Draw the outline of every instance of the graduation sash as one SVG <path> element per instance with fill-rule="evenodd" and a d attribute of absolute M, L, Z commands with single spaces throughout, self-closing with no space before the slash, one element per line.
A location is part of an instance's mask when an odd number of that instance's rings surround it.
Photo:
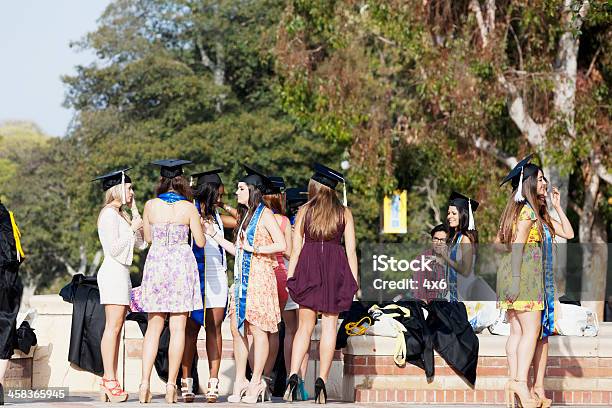
<path fill-rule="evenodd" d="M 553 250 L 553 241 L 551 232 L 546 224 L 542 223 L 542 229 L 544 233 L 542 246 L 543 258 L 544 292 L 544 309 L 542 313 L 542 330 L 541 337 L 544 338 L 554 334 L 555 327 L 554 318 L 554 304 L 555 300 L 554 291 Z"/>
<path fill-rule="evenodd" d="M 20 239 L 21 237 L 21 233 L 15 221 L 14 217 L 13 212 L 9 211 L 9 214 L 11 222 L 13 228 L 13 232 L 16 248 L 17 256 L 17 260 L 20 262 L 26 257 L 22 248 Z"/>
<path fill-rule="evenodd" d="M 236 256 L 234 268 L 234 296 L 236 312 L 236 319 L 239 332 L 244 336 L 244 323 L 246 319 L 246 314 L 247 292 L 253 255 L 251 252 L 247 252 L 237 246 L 236 249 Z M 264 203 L 260 203 L 254 212 L 252 217 L 245 231 L 246 239 L 249 245 L 253 247 L 258 224 L 265 207 Z M 241 224 L 239 231 L 243 230 Z"/>
<path fill-rule="evenodd" d="M 171 191 L 171 192 L 162 193 L 157 197 L 167 203 L 171 204 L 179 201 L 186 200 L 188 200 L 183 196 L 175 192 Z"/>
<path fill-rule="evenodd" d="M 195 310 L 190 313 L 190 317 L 201 326 L 205 326 L 205 312 L 206 308 L 205 295 L 206 267 L 205 249 L 198 247 L 192 238 L 191 246 L 195 257 L 198 264 L 199 275 L 200 279 L 200 289 L 202 300 L 204 307 L 203 309 Z M 200 203 L 196 199 L 195 205 L 199 213 L 201 214 L 201 207 Z"/>
<path fill-rule="evenodd" d="M 454 302 L 458 301 L 457 286 L 457 271 L 449 265 L 447 263 L 448 271 L 448 280 L 449 296 L 449 300 Z M 451 247 L 450 258 L 453 261 L 457 262 L 457 254 L 460 244 L 463 235 L 459 232 L 456 243 Z"/>

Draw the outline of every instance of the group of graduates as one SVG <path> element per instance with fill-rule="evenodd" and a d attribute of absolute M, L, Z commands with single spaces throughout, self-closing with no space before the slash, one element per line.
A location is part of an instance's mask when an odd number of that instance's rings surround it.
<path fill-rule="evenodd" d="M 104 205 L 98 217 L 98 232 L 104 255 L 96 280 L 100 301 L 89 312 L 73 314 L 71 361 L 94 366 L 83 360 L 79 338 L 85 317 L 97 307 L 104 309 L 105 321 L 101 336 L 101 400 L 121 403 L 129 398 L 117 379 L 119 337 L 127 312 L 133 312 L 130 317 L 139 321 L 144 333 L 141 381 L 138 400 L 143 403 L 151 402 L 150 377 L 154 365 L 167 382 L 165 399 L 169 403 L 194 400 L 198 385 L 196 343 L 200 327 L 205 326 L 209 374 L 205 399 L 214 403 L 219 397 L 219 373 L 222 351 L 221 324 L 227 318 L 231 325 L 236 373 L 229 402 L 254 403 L 270 399 L 275 380 L 273 370 L 279 348 L 279 327 L 283 320 L 285 370 L 288 375 L 284 397 L 288 401 L 307 398 L 303 383 L 312 333 L 319 314 L 322 327 L 319 377 L 315 384 L 315 402 L 326 403 L 327 397 L 326 384 L 334 353 L 338 315 L 349 308 L 358 289 L 354 226 L 351 210 L 338 198 L 335 188 L 345 181 L 341 173 L 317 163 L 307 189 L 286 189 L 282 178 L 268 175 L 252 166 L 244 165 L 245 174 L 236 184 L 237 209 L 224 203 L 225 186 L 221 180 L 221 168 L 185 176 L 182 169 L 191 162 L 184 160 L 163 160 L 152 163 L 161 168 L 155 197 L 146 202 L 141 216 L 133 194 L 134 181 L 129 177 L 127 168 L 97 177 L 105 193 Z M 141 285 L 132 287 L 129 271 L 135 249 L 148 248 Z M 234 256 L 234 281 L 230 289 L 227 277 L 227 256 Z M 65 292 L 65 299 L 75 302 L 80 297 L 72 284 Z M 81 297 L 87 305 L 91 294 L 88 290 Z M 159 360 L 160 345 L 166 352 L 164 361 Z M 231 237 L 225 235 L 227 229 L 233 230 Z"/>
<path fill-rule="evenodd" d="M 283 179 L 244 164 L 245 175 L 237 181 L 235 194 L 238 205 L 235 209 L 224 202 L 225 189 L 219 168 L 185 177 L 182 170 L 190 161 L 164 160 L 153 163 L 161 168 L 155 197 L 146 202 L 142 216 L 134 199 L 133 183 L 126 168 L 98 177 L 106 196 L 98 218 L 98 233 L 105 257 L 95 279 L 79 278 L 61 292 L 66 300 L 87 304 L 78 309 L 75 302 L 70 360 L 102 375 L 100 394 L 103 401 L 123 402 L 129 398 L 117 379 L 119 337 L 128 311 L 141 325 L 144 335 L 139 401 L 151 402 L 150 377 L 154 365 L 166 382 L 166 402 L 194 401 L 197 384 L 197 334 L 204 325 L 209 369 L 206 401 L 215 402 L 219 397 L 219 373 L 222 351 L 221 324 L 226 318 L 230 322 L 236 371 L 230 402 L 254 403 L 270 399 L 274 365 L 279 348 L 279 326 L 284 328 L 285 400 L 307 399 L 303 381 L 312 332 L 318 321 L 321 325 L 319 376 L 315 383 L 315 403 L 327 402 L 326 384 L 336 346 L 344 346 L 349 325 L 363 310 L 362 306 L 355 315 L 354 297 L 358 290 L 358 271 L 353 216 L 345 200 L 340 200 L 335 188 L 346 181 L 341 173 L 316 163 L 307 189 L 285 189 Z M 505 310 L 511 330 L 507 345 L 509 378 L 505 387 L 508 403 L 518 397 L 523 407 L 551 406 L 543 388 L 549 336 L 555 333 L 554 314 L 553 244 L 555 236 L 572 239 L 574 232 L 560 205 L 559 191 L 553 187 L 549 197 L 548 180 L 529 154 L 501 182 L 512 186 L 494 244 L 503 255 L 497 282 L 498 307 Z M 462 303 L 474 282 L 478 237 L 474 215 L 480 203 L 454 191 L 449 200 L 446 223 L 431 230 L 432 254 L 443 268 L 434 268 L 435 278 L 445 277 L 449 288 L 442 293 L 415 293 L 420 299 L 390 307 L 400 307 L 399 321 L 406 329 L 405 360 L 424 368 L 428 377 L 433 374 L 433 348 L 448 349 L 445 357 L 473 384 L 478 354 L 478 339 L 467 331 L 467 317 Z M 0 303 L 0 384 L 5 369 L 4 360 L 10 358 L 4 326 L 14 332 L 14 316 L 19 305 L 18 253 L 14 241 L 6 245 L 3 237 L 0 290 L 11 295 Z M 91 314 L 103 312 L 105 322 L 99 325 L 101 357 L 83 358 L 82 326 Z M 129 273 L 135 249 L 148 249 L 141 285 L 133 288 Z M 227 256 L 234 256 L 233 285 L 227 279 Z M 530 365 L 535 366 L 532 388 L 527 383 Z M 8 212 L 0 206 L 0 220 L 4 229 Z M 464 350 L 445 346 L 450 342 L 463 343 Z M 559 219 L 549 216 L 547 198 Z M 339 314 L 344 318 L 337 336 Z"/>

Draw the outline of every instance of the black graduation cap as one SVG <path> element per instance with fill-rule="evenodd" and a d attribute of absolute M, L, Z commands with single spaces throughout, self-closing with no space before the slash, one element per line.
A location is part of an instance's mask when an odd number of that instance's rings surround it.
<path fill-rule="evenodd" d="M 530 154 L 519 162 L 501 182 L 500 187 L 509 181 L 510 181 L 514 191 L 516 188 L 515 201 L 520 202 L 524 201 L 524 197 L 522 193 L 522 183 L 528 178 L 538 173 L 540 168 L 530 162 L 534 154 Z"/>
<path fill-rule="evenodd" d="M 288 203 L 300 203 L 298 202 L 304 203 L 308 201 L 308 193 L 306 188 L 296 187 L 298 188 L 288 188 L 285 192 Z"/>
<path fill-rule="evenodd" d="M 247 173 L 247 175 L 241 178 L 240 181 L 254 186 L 258 189 L 264 194 L 266 190 L 266 187 L 270 187 L 272 183 L 270 179 L 262 172 L 253 168 L 254 167 L 243 164 L 244 169 Z"/>
<path fill-rule="evenodd" d="M 202 185 L 208 183 L 223 184 L 219 174 L 223 172 L 224 169 L 218 168 L 216 169 L 207 171 L 193 174 L 191 176 L 192 181 L 197 179 L 195 185 Z M 192 184 L 194 183 L 189 183 Z"/>
<path fill-rule="evenodd" d="M 160 160 L 150 163 L 161 167 L 160 172 L 161 176 L 167 178 L 174 178 L 179 176 L 183 174 L 182 166 L 193 163 L 191 161 L 178 159 L 168 159 L 164 160 Z"/>
<path fill-rule="evenodd" d="M 454 206 L 463 208 L 468 211 L 469 217 L 468 230 L 475 230 L 476 228 L 473 214 L 477 209 L 480 203 L 464 195 L 457 192 L 453 191 L 449 199 L 449 203 Z"/>
<path fill-rule="evenodd" d="M 280 194 L 284 192 L 285 190 L 285 185 L 284 180 L 282 177 L 278 176 L 269 176 L 270 183 L 269 187 L 268 185 L 264 194 Z"/>
<path fill-rule="evenodd" d="M 105 191 L 117 185 L 124 183 L 131 183 L 131 179 L 125 172 L 132 168 L 130 167 L 114 171 L 104 175 L 96 177 L 91 182 L 101 180 L 102 182 L 102 187 L 104 191 Z"/>
<path fill-rule="evenodd" d="M 346 196 L 346 185 L 345 180 L 343 174 L 336 171 L 330 168 L 319 163 L 315 163 L 313 167 L 315 172 L 315 174 L 310 178 L 332 189 L 335 189 L 338 183 L 341 182 L 343 183 L 343 203 L 346 207 L 347 203 Z"/>

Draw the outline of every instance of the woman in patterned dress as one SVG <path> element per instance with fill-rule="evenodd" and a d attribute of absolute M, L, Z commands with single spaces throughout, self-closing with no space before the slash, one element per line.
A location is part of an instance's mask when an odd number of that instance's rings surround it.
<path fill-rule="evenodd" d="M 238 227 L 234 230 L 234 243 L 222 238 L 214 229 L 211 223 L 205 223 L 206 234 L 236 258 L 234 266 L 234 289 L 230 295 L 228 312 L 230 316 L 236 366 L 236 374 L 233 392 L 228 401 L 253 403 L 257 402 L 260 395 L 265 401 L 267 385 L 262 376 L 269 349 L 268 334 L 277 332 L 277 326 L 281 320 L 275 271 L 277 265 L 276 254 L 285 251 L 286 245 L 284 237 L 272 211 L 265 207 L 262 198 L 262 193 L 271 183 L 267 177 L 251 168 L 244 166 L 249 175 L 240 180 L 236 193 L 239 209 Z M 247 335 L 250 331 L 253 337 L 254 362 L 251 383 L 246 380 L 246 368 L 248 357 L 248 348 Z"/>
<path fill-rule="evenodd" d="M 561 218 L 561 222 L 551 219 L 548 213 L 546 203 L 547 182 L 541 169 L 536 165 L 529 163 L 530 155 L 516 166 L 501 184 L 512 181 L 513 190 L 501 218 L 500 227 L 496 241 L 506 246 L 509 252 L 502 260 L 498 277 L 498 306 L 507 311 L 507 319 L 511 327 L 511 332 L 506 345 L 510 379 L 506 387 L 508 397 L 514 400 L 514 394 L 518 395 L 524 407 L 531 406 L 550 406 L 552 401 L 544 397 L 543 383 L 547 356 L 547 336 L 554 331 L 554 283 L 552 273 L 552 244 L 555 235 L 570 239 L 573 238 L 573 230 L 569 221 L 561 209 L 558 190 L 553 187 L 552 202 L 553 206 Z M 527 378 L 532 359 L 534 363 L 534 374 L 535 378 L 533 393 L 527 388 Z"/>
<path fill-rule="evenodd" d="M 140 402 L 148 403 L 152 400 L 149 388 L 151 372 L 158 351 L 159 339 L 165 324 L 165 319 L 169 314 L 170 341 L 168 353 L 169 364 L 168 379 L 166 386 L 166 403 L 177 403 L 176 381 L 184 349 L 186 320 L 189 312 L 203 308 L 197 263 L 189 242 L 190 231 L 197 246 L 204 247 L 205 243 L 199 212 L 191 201 L 191 190 L 188 183 L 182 175 L 182 166 L 191 162 L 180 160 L 165 160 L 153 163 L 161 166 L 161 176 L 157 191 L 157 198 L 148 201 L 145 205 L 143 217 L 145 240 L 151 244 L 143 272 L 141 305 L 144 311 L 148 313 L 148 326 L 144 337 L 142 363 L 142 378 L 139 393 Z"/>

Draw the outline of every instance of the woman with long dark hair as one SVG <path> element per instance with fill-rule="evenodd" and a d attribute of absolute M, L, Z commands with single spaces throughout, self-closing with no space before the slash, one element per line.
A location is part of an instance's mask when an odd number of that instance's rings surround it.
<path fill-rule="evenodd" d="M 449 199 L 446 223 L 449 232 L 447 242 L 450 253 L 442 250 L 440 254 L 448 264 L 448 291 L 451 301 L 468 300 L 470 287 L 475 280 L 474 270 L 478 240 L 478 234 L 473 213 L 477 210 L 479 203 L 471 198 L 453 191 Z"/>
<path fill-rule="evenodd" d="M 104 259 L 97 273 L 97 280 L 100 293 L 100 303 L 104 305 L 105 317 L 105 326 L 101 342 L 101 350 L 104 372 L 100 389 L 101 400 L 115 402 L 123 402 L 128 399 L 128 395 L 121 387 L 117 379 L 117 370 L 120 335 L 130 303 L 131 283 L 129 268 L 132 263 L 134 248 L 145 249 L 146 245 L 143 235 L 143 222 L 137 208 L 132 187 L 132 181 L 126 173 L 127 168 L 98 177 L 94 180 L 101 180 L 105 196 L 104 205 L 98 217 L 98 233 L 104 254 Z M 123 206 L 129 206 L 131 210 L 131 218 L 125 210 Z"/>
<path fill-rule="evenodd" d="M 498 306 L 506 311 L 506 317 L 510 325 L 511 331 L 506 346 L 510 378 L 506 386 L 506 396 L 508 403 L 517 394 L 523 407 L 549 407 L 553 401 L 544 397 L 543 384 L 548 350 L 547 337 L 554 333 L 554 299 L 553 252 L 552 248 L 555 235 L 569 239 L 573 238 L 573 230 L 560 205 L 559 191 L 553 187 L 552 204 L 560 217 L 561 222 L 553 220 L 549 216 L 546 203 L 547 183 L 541 168 L 529 162 L 532 154 L 517 164 L 501 184 L 511 181 L 513 189 L 501 218 L 500 225 L 496 241 L 505 246 L 509 253 L 502 260 L 498 275 Z M 530 394 L 527 384 L 529 369 L 533 359 L 534 369 L 534 388 Z"/>
<path fill-rule="evenodd" d="M 222 341 L 221 328 L 224 317 L 228 294 L 227 267 L 227 258 L 226 251 L 213 240 L 209 239 L 203 249 L 193 244 L 192 248 L 198 265 L 201 292 L 204 300 L 205 309 L 196 310 L 191 313 L 186 325 L 186 341 L 182 364 L 182 371 L 183 377 L 181 394 L 185 402 L 193 402 L 195 397 L 193 379 L 191 375 L 192 366 L 197 350 L 197 337 L 201 326 L 205 326 L 206 336 L 206 348 L 209 371 L 208 387 L 205 396 L 208 402 L 213 403 L 217 401 L 219 394 L 219 374 L 222 352 Z M 223 207 L 222 198 L 225 190 L 220 175 L 223 169 L 216 169 L 191 175 L 196 181 L 193 187 L 194 201 L 203 221 L 211 223 L 219 237 L 224 237 L 224 221 L 218 209 Z M 231 219 L 233 228 L 235 224 L 235 219 Z"/>
<path fill-rule="evenodd" d="M 322 314 L 321 324 L 322 330 L 319 346 L 320 360 L 319 376 L 315 383 L 315 403 L 326 403 L 327 393 L 325 385 L 327 381 L 335 350 L 338 316 L 341 312 L 349 310 L 354 296 L 358 289 L 357 278 L 358 269 L 353 217 L 350 209 L 338 198 L 335 188 L 339 182 L 344 183 L 344 177 L 338 172 L 320 164 L 315 164 L 315 173 L 311 178 L 308 188 L 309 201 L 300 208 L 297 215 L 293 237 L 293 250 L 289 265 L 287 288 L 292 298 L 300 305 L 298 329 L 294 339 L 291 363 L 291 368 L 284 399 L 288 401 L 296 400 L 299 381 L 298 372 L 309 347 L 318 312 Z"/>
<path fill-rule="evenodd" d="M 204 247 L 205 240 L 198 210 L 191 201 L 191 188 L 183 176 L 182 166 L 191 162 L 182 160 L 165 160 L 152 163 L 161 166 L 161 176 L 157 190 L 157 198 L 147 201 L 143 215 L 145 240 L 152 243 L 148 253 L 143 273 L 141 303 L 142 309 L 148 313 L 148 324 L 143 343 L 142 370 L 142 379 L 139 391 L 139 399 L 141 403 L 151 402 L 151 394 L 149 390 L 151 372 L 158 350 L 160 336 L 164 328 L 166 317 L 169 316 L 170 339 L 168 354 L 169 363 L 166 390 L 166 403 L 177 403 L 176 381 L 184 350 L 186 321 L 189 312 L 203 308 L 197 263 L 189 243 L 190 232 L 197 246 Z"/>
<path fill-rule="evenodd" d="M 268 334 L 278 332 L 277 326 L 281 319 L 275 273 L 276 253 L 285 251 L 286 245 L 283 235 L 271 210 L 267 208 L 263 202 L 262 193 L 271 182 L 264 174 L 244 165 L 248 175 L 242 178 L 238 184 L 236 194 L 239 205 L 238 210 L 239 215 L 237 227 L 234 231 L 234 243 L 222 238 L 210 222 L 205 222 L 206 234 L 218 243 L 229 253 L 236 256 L 234 267 L 234 290 L 231 295 L 228 310 L 230 316 L 236 366 L 236 374 L 233 393 L 227 400 L 231 402 L 257 403 L 260 396 L 263 403 L 268 398 L 266 381 L 261 378 L 269 351 Z M 246 369 L 249 349 L 247 336 L 250 332 L 253 338 L 254 361 L 250 384 L 246 377 Z"/>

